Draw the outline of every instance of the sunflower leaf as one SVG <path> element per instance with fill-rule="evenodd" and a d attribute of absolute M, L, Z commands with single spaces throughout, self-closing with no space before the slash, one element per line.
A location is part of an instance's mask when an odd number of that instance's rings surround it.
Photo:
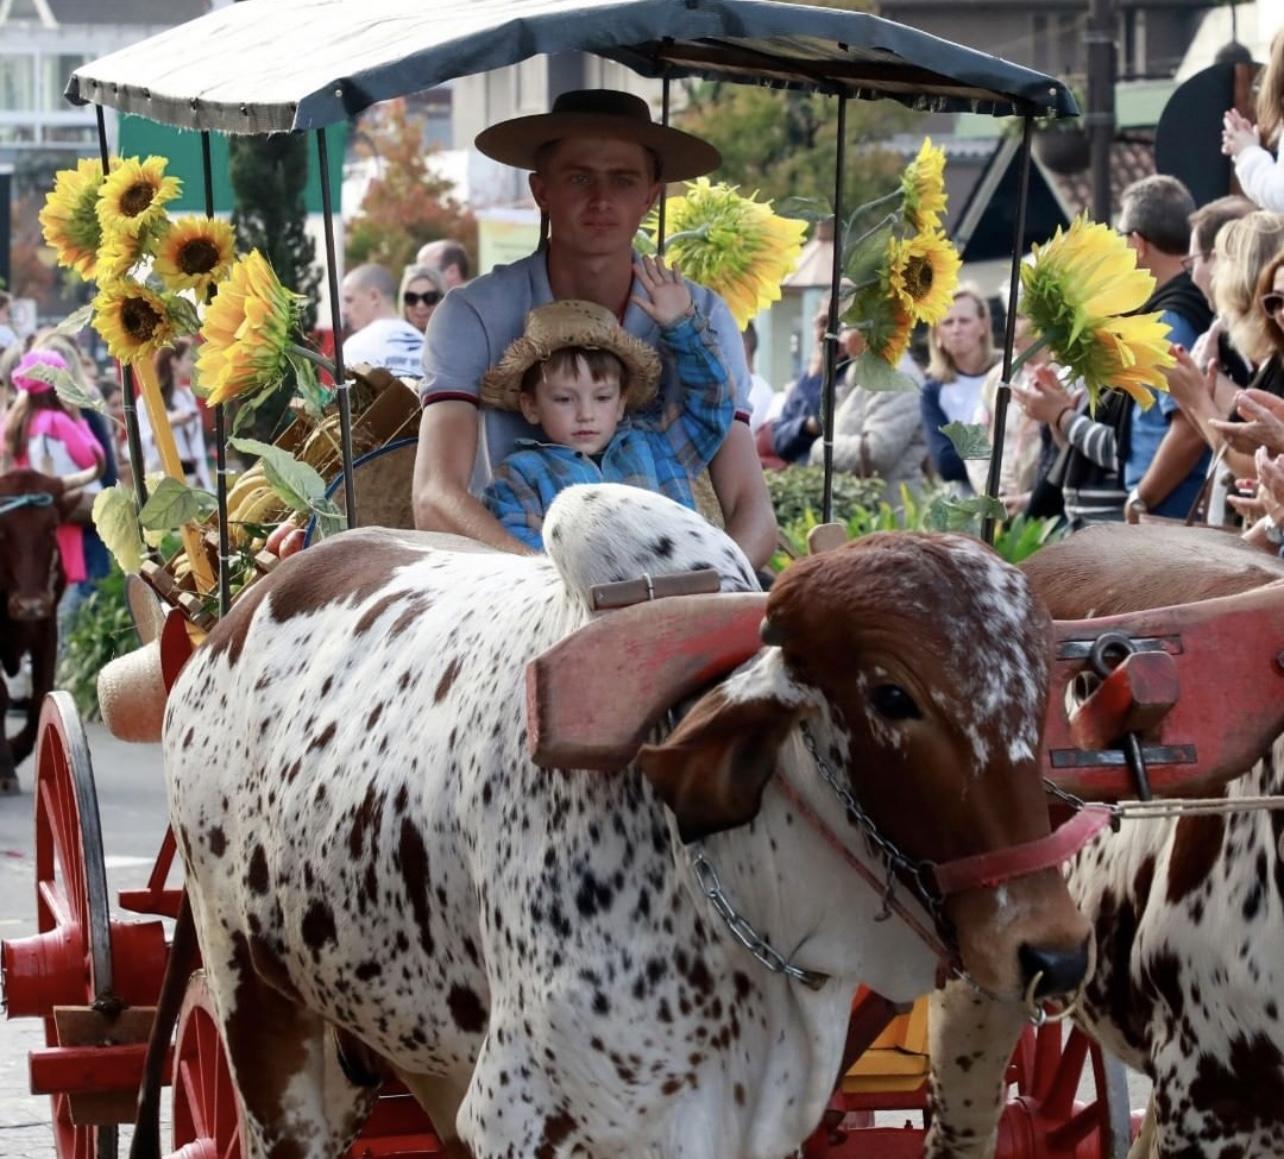
<path fill-rule="evenodd" d="M 939 431 L 950 440 L 961 459 L 988 459 L 992 453 L 985 424 L 967 424 L 956 421 L 945 424 Z"/>
<path fill-rule="evenodd" d="M 128 488 L 119 483 L 112 487 L 103 489 L 94 500 L 92 518 L 99 535 L 124 571 L 128 573 L 137 573 L 141 565 L 143 546 L 134 497 Z"/>
<path fill-rule="evenodd" d="M 330 499 L 323 498 L 310 503 L 310 509 L 317 518 L 316 538 L 320 540 L 344 530 L 346 526 L 346 517 Z"/>
<path fill-rule="evenodd" d="M 296 385 L 296 393 L 302 401 L 306 412 L 318 422 L 322 418 L 324 409 L 331 396 L 331 392 L 320 384 L 317 376 L 315 364 L 308 359 L 295 354 L 287 350 L 286 357 L 294 372 Z"/>
<path fill-rule="evenodd" d="M 176 479 L 167 477 L 152 491 L 138 517 L 140 525 L 147 530 L 175 530 L 189 523 L 204 521 L 217 507 L 217 498 L 209 492 L 189 486 Z"/>
<path fill-rule="evenodd" d="M 864 389 L 883 392 L 909 392 L 918 390 L 916 382 L 909 376 L 899 371 L 883 359 L 866 350 L 861 353 L 853 370 L 853 381 L 857 382 Z"/>
<path fill-rule="evenodd" d="M 324 500 L 325 484 L 319 473 L 309 465 L 298 460 L 281 448 L 254 439 L 234 438 L 228 441 L 232 447 L 243 454 L 259 456 L 267 482 L 288 506 L 297 513 L 311 510 L 314 504 Z"/>
<path fill-rule="evenodd" d="M 177 294 L 166 295 L 169 314 L 177 329 L 185 333 L 195 334 L 200 328 L 201 323 L 195 306 L 186 298 Z"/>
<path fill-rule="evenodd" d="M 92 302 L 75 310 L 54 328 L 53 333 L 60 335 L 74 337 L 89 323 L 93 312 L 93 306 Z"/>
<path fill-rule="evenodd" d="M 56 368 L 47 364 L 36 364 L 22 371 L 25 376 L 52 386 L 59 399 L 73 407 L 93 410 L 101 414 L 107 414 L 107 403 L 98 395 L 85 390 L 67 370 Z"/>
<path fill-rule="evenodd" d="M 241 396 L 237 401 L 236 412 L 231 425 L 231 433 L 235 435 L 252 427 L 255 414 L 274 394 L 274 388 L 270 387 L 248 396 Z"/>

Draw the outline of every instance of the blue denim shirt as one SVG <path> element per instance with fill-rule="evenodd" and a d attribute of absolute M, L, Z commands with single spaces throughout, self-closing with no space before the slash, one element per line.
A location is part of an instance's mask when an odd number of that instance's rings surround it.
<path fill-rule="evenodd" d="M 560 444 L 518 438 L 515 450 L 503 460 L 483 495 L 484 504 L 511 535 L 536 550 L 543 550 L 542 527 L 544 516 L 554 497 L 565 488 L 579 483 L 615 482 L 659 492 L 694 510 L 692 480 L 707 466 L 725 439 L 734 416 L 734 384 L 720 355 L 716 335 L 698 308 L 694 315 L 660 331 L 661 341 L 673 355 L 681 390 L 678 398 L 667 402 L 661 399 L 625 418 L 600 456 L 590 456 Z"/>

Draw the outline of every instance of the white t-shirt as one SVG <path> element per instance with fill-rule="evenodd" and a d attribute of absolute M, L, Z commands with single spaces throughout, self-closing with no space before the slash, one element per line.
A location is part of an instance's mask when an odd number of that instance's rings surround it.
<path fill-rule="evenodd" d="M 749 425 L 752 432 L 756 433 L 768 419 L 776 393 L 769 383 L 757 373 L 751 373 L 750 378 L 749 403 L 751 412 Z"/>
<path fill-rule="evenodd" d="M 344 365 L 362 363 L 386 369 L 397 376 L 417 380 L 423 376 L 422 358 L 424 335 L 404 319 L 397 317 L 376 319 L 346 340 L 343 346 Z"/>
<path fill-rule="evenodd" d="M 980 374 L 973 375 L 958 373 L 952 382 L 941 384 L 939 396 L 940 405 L 948 420 L 969 423 L 973 423 L 982 395 L 982 390 L 988 374 L 988 370 Z"/>
<path fill-rule="evenodd" d="M 208 490 L 213 490 L 201 417 L 195 394 L 189 386 L 179 385 L 174 388 L 169 407 L 170 412 L 187 416 L 181 421 L 172 423 L 171 427 L 179 460 L 194 465 L 191 480 L 198 486 Z M 146 471 L 156 473 L 161 472 L 163 468 L 147 409 L 140 398 L 137 408 L 137 413 Z"/>

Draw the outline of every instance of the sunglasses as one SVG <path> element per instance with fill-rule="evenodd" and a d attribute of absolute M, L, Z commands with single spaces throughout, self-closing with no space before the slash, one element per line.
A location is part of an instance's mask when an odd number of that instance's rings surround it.
<path fill-rule="evenodd" d="M 1273 315 L 1279 312 L 1284 306 L 1284 293 L 1278 292 L 1273 292 L 1265 294 L 1261 297 L 1260 302 L 1263 309 L 1268 315 Z"/>
<path fill-rule="evenodd" d="M 412 309 L 417 305 L 432 306 L 438 304 L 441 300 L 441 294 L 435 291 L 416 293 L 407 291 L 402 294 L 403 305 Z"/>

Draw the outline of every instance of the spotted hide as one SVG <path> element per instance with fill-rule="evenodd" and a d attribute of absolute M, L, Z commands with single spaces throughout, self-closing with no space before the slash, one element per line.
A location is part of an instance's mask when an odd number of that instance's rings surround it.
<path fill-rule="evenodd" d="M 1181 1159 L 1246 1159 L 1284 1154 L 1284 812 L 1126 822 L 1117 834 L 1107 831 L 1070 863 L 1068 878 L 1072 894 L 1096 928 L 1098 971 L 1084 993 L 1080 1024 L 1105 1047 L 1155 1082 L 1151 1113 L 1133 1155 Z M 1112 614 L 1233 594 L 1284 578 L 1282 563 L 1225 535 L 1198 529 L 1119 526 L 1086 532 L 1039 554 L 1029 565 L 1031 580 L 1059 619 Z M 1000 1077 L 1021 1024 L 1011 1011 L 953 985 L 936 998 L 933 1047 L 937 1109 L 928 1155 L 977 1156 L 992 1154 Z M 1284 738 L 1226 792 L 1231 799 L 1284 792 Z"/>
<path fill-rule="evenodd" d="M 487 1159 L 571 1156 L 778 1159 L 792 1152 L 821 1116 L 836 1077 L 857 979 L 906 1000 L 932 986 L 938 961 L 905 923 L 876 921 L 883 899 L 799 819 L 798 805 L 773 788 L 781 772 L 863 863 L 882 871 L 806 753 L 798 722 L 911 853 L 958 856 L 1046 834 L 1047 817 L 1033 764 L 1046 692 L 1048 622 L 1019 575 L 978 544 L 956 537 L 882 537 L 795 565 L 773 591 L 767 612 L 780 646 L 767 648 L 696 701 L 680 725 L 618 773 L 537 769 L 527 757 L 522 688 L 526 663 L 591 619 L 585 592 L 596 582 L 695 568 L 716 569 L 727 592 L 757 586 L 743 555 L 723 534 L 659 495 L 606 485 L 564 491 L 546 519 L 547 559 L 451 549 L 438 537 L 374 530 L 348 532 L 285 562 L 226 617 L 182 673 L 168 704 L 164 743 L 170 799 L 205 969 L 245 1111 L 248 1159 L 338 1156 L 373 1097 L 341 1075 L 328 1027 L 338 1028 L 386 1062 L 420 1099 L 454 1152 Z M 1009 997 L 1026 985 L 1019 958 L 1056 958 L 1074 986 L 1086 967 L 1088 930 L 1053 870 L 961 898 L 947 911 L 960 930 L 964 961 L 984 986 Z M 817 991 L 765 971 L 730 935 L 694 884 L 680 834 L 701 836 L 730 896 L 782 952 L 827 978 Z M 977 629 L 998 604 L 1008 630 L 989 641 Z M 996 665 L 1015 675 L 1004 689 L 987 681 Z"/>

